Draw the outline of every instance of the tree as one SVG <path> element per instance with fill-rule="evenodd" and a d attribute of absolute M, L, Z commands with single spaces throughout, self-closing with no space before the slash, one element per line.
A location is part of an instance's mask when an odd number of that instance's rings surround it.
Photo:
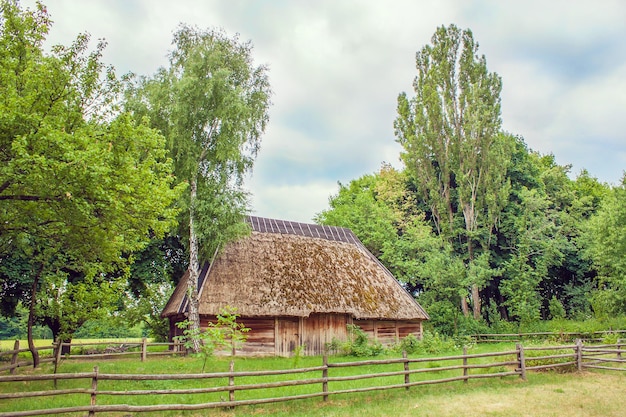
<path fill-rule="evenodd" d="M 122 307 L 122 315 L 130 325 L 143 324 L 151 337 L 158 341 L 166 341 L 169 333 L 169 327 L 167 319 L 162 319 L 160 315 L 178 281 L 183 275 L 188 266 L 188 258 L 180 241 L 175 235 L 169 235 L 161 239 L 154 239 L 142 250 L 134 254 L 127 286 L 124 292 L 119 295 Z"/>
<path fill-rule="evenodd" d="M 598 289 L 592 296 L 593 307 L 598 315 L 606 314 L 607 315 L 622 314 L 626 312 L 626 173 L 619 185 L 614 187 L 603 200 L 597 213 L 592 216 L 585 228 L 582 238 L 586 245 L 585 255 L 592 260 L 598 272 L 597 283 Z"/>
<path fill-rule="evenodd" d="M 222 244 L 244 232 L 241 220 L 247 209 L 247 196 L 241 186 L 244 177 L 252 168 L 268 118 L 268 110 L 271 94 L 265 66 L 254 66 L 252 59 L 252 47 L 249 42 L 243 43 L 236 37 L 230 38 L 220 31 L 204 31 L 183 25 L 174 34 L 174 49 L 170 55 L 170 67 L 160 69 L 154 77 L 141 79 L 136 88 L 128 93 L 128 107 L 138 115 L 148 115 L 152 123 L 167 137 L 170 151 L 175 163 L 176 177 L 190 185 L 183 204 L 188 208 L 179 224 L 187 226 L 182 236 L 188 236 L 189 264 L 188 295 L 190 299 L 189 323 L 194 328 L 199 327 L 197 284 L 200 260 L 210 260 Z M 194 350 L 200 349 L 196 343 Z"/>
<path fill-rule="evenodd" d="M 430 319 L 439 329 L 453 335 L 458 329 L 458 316 L 454 307 L 459 305 L 463 287 L 461 279 L 463 264 L 453 257 L 451 244 L 433 233 L 431 226 L 424 220 L 424 214 L 418 206 L 415 194 L 409 187 L 410 181 L 405 171 L 400 172 L 387 165 L 383 165 L 379 172 L 352 181 L 347 185 L 341 185 L 338 194 L 332 197 L 329 202 L 330 208 L 319 213 L 315 219 L 318 223 L 350 228 L 359 238 L 372 254 L 376 256 L 410 292 L 414 294 L 428 311 L 434 311 Z"/>
<path fill-rule="evenodd" d="M 479 319 L 481 312 L 480 290 L 490 276 L 488 269 L 472 267 L 478 257 L 477 250 L 482 251 L 480 263 L 484 265 L 491 241 L 492 233 L 501 211 L 507 200 L 509 188 L 505 174 L 510 160 L 509 140 L 501 133 L 500 102 L 501 80 L 497 74 L 488 72 L 485 57 L 477 55 L 478 46 L 470 30 L 462 30 L 453 25 L 438 28 L 432 39 L 432 45 L 425 46 L 416 56 L 417 75 L 414 81 L 415 97 L 409 99 L 404 92 L 398 96 L 398 115 L 394 123 L 397 140 L 405 148 L 401 156 L 423 199 L 428 204 L 431 218 L 438 233 L 452 243 L 463 240 L 462 257 L 466 263 L 466 281 L 471 290 L 474 318 Z M 462 297 L 463 312 L 468 314 L 466 298 Z"/>
<path fill-rule="evenodd" d="M 180 195 L 181 187 L 173 188 L 172 163 L 167 157 L 164 138 L 144 123 L 136 123 L 128 114 L 119 112 L 116 106 L 122 90 L 122 81 L 100 61 L 105 42 L 100 42 L 93 52 L 88 53 L 89 35 L 80 35 L 70 47 L 55 46 L 49 54 L 44 52 L 43 45 L 51 23 L 45 7 L 38 3 L 36 10 L 22 10 L 16 2 L 7 0 L 1 2 L 0 41 L 0 172 L 0 262 L 4 262 L 15 252 L 28 261 L 20 272 L 20 281 L 28 277 L 29 293 L 24 295 L 29 305 L 28 333 L 30 346 L 36 367 L 39 361 L 32 340 L 32 328 L 36 319 L 36 306 L 39 300 L 38 291 L 53 284 L 53 278 L 60 279 L 59 292 L 68 288 L 63 284 L 64 270 L 79 273 L 82 279 L 81 292 L 92 293 L 100 286 L 102 274 L 126 268 L 130 257 L 124 255 L 141 248 L 151 233 L 160 236 L 175 224 L 176 211 L 170 204 Z M 14 274 L 2 278 L 10 283 Z"/>

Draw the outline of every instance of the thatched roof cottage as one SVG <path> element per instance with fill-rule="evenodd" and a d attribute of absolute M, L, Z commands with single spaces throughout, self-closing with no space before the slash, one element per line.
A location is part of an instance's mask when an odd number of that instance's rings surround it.
<path fill-rule="evenodd" d="M 372 255 L 349 229 L 277 220 L 250 216 L 248 220 L 252 230 L 249 236 L 226 246 L 212 263 L 204 265 L 199 278 L 199 308 L 201 327 L 205 327 L 226 306 L 236 307 L 241 321 L 251 330 L 241 352 L 245 354 L 266 354 L 286 356 L 302 345 L 306 354 L 321 354 L 332 339 L 347 340 L 347 324 L 358 325 L 373 338 L 385 344 L 393 343 L 412 333 L 421 338 L 423 321 L 428 319 L 426 312 L 381 263 Z M 170 338 L 181 333 L 174 323 L 184 320 L 188 305 L 185 283 L 187 277 L 183 277 L 161 315 L 170 319 Z"/>

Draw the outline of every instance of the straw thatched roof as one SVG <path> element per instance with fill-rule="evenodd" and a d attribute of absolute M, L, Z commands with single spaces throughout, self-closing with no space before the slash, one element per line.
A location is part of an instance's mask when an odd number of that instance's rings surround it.
<path fill-rule="evenodd" d="M 408 292 L 401 286 L 387 269 L 370 253 L 349 229 L 268 219 L 250 216 L 248 221 L 252 229 L 251 235 L 226 246 L 210 266 L 206 264 L 201 272 L 199 282 L 200 314 L 215 315 L 225 306 L 236 307 L 240 316 L 257 317 L 289 316 L 296 317 L 307 317 L 312 313 L 346 313 L 357 319 L 384 319 L 401 320 L 428 319 L 427 314 Z M 186 275 L 180 282 L 162 313 L 164 317 L 183 313 L 187 310 Z"/>

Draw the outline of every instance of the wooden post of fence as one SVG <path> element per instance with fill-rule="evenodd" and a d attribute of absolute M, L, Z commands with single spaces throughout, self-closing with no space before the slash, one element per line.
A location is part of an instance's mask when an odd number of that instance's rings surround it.
<path fill-rule="evenodd" d="M 621 359 L 622 355 L 621 354 L 621 339 L 618 339 L 617 342 L 617 351 L 618 349 L 617 358 L 620 359 Z"/>
<path fill-rule="evenodd" d="M 518 363 L 520 371 L 520 378 L 525 381 L 527 380 L 526 373 L 526 368 L 524 351 L 523 347 L 521 343 L 517 343 L 516 346 Z"/>
<path fill-rule="evenodd" d="M 405 371 L 404 377 L 405 389 L 408 390 L 410 389 L 410 385 L 409 387 L 410 382 L 409 363 L 407 355 L 407 352 L 404 350 L 402 353 L 404 361 L 404 373 Z"/>
<path fill-rule="evenodd" d="M 14 351 L 12 355 L 10 372 L 11 374 L 15 374 L 16 373 L 16 369 L 18 365 L 19 349 L 20 345 L 19 340 L 15 340 L 13 349 Z"/>
<path fill-rule="evenodd" d="M 229 371 L 230 372 L 229 379 L 229 387 L 234 387 L 235 383 L 234 370 L 234 361 L 230 360 Z M 229 390 L 229 399 L 230 403 L 235 401 L 235 391 L 233 390 Z M 234 406 L 229 406 L 230 409 L 234 408 Z"/>
<path fill-rule="evenodd" d="M 91 396 L 91 401 L 90 403 L 92 407 L 96 406 L 97 387 L 98 383 L 98 366 L 94 366 L 94 376 L 92 377 Z M 95 410 L 90 410 L 88 415 L 91 417 L 96 415 L 96 414 Z"/>
<path fill-rule="evenodd" d="M 57 375 L 58 368 L 60 364 L 61 353 L 62 349 L 62 341 L 59 337 L 56 342 L 53 342 L 53 358 L 54 368 L 53 373 Z M 55 377 L 54 382 L 54 388 L 57 389 L 58 381 Z"/>
<path fill-rule="evenodd" d="M 322 384 L 322 388 L 324 395 L 322 400 L 326 402 L 328 399 L 328 394 L 327 396 L 328 390 L 328 359 L 327 355 L 323 355 L 323 361 L 322 380 L 323 380 Z"/>
<path fill-rule="evenodd" d="M 56 372 L 61 360 L 61 356 L 63 343 L 61 339 L 59 339 L 56 345 L 55 358 L 55 374 Z"/>
<path fill-rule="evenodd" d="M 464 383 L 467 383 L 469 378 L 468 377 L 468 366 L 467 368 L 468 363 L 467 354 L 467 348 L 465 345 L 463 348 L 463 369 Z"/>
<path fill-rule="evenodd" d="M 576 360 L 578 372 L 582 372 L 582 350 L 583 344 L 581 339 L 577 339 L 576 342 L 576 349 L 575 347 L 576 355 Z"/>
<path fill-rule="evenodd" d="M 143 362 L 146 360 L 147 356 L 147 338 L 144 337 L 142 340 L 141 360 Z"/>

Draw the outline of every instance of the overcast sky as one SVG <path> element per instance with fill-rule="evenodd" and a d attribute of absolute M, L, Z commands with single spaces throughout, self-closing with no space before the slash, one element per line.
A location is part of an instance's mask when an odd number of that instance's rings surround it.
<path fill-rule="evenodd" d="M 239 33 L 242 40 L 252 40 L 256 64 L 267 64 L 274 94 L 270 120 L 252 176 L 246 181 L 252 196 L 252 215 L 307 222 L 328 206 L 328 198 L 338 190 L 337 181 L 344 183 L 378 170 L 384 161 L 400 168 L 399 149 L 392 131 L 397 95 L 404 91 L 412 95 L 412 81 L 415 75 L 415 53 L 427 44 L 438 26 L 452 24 L 471 29 L 490 70 L 499 74 L 503 80 L 502 117 L 504 129 L 522 137 L 532 150 L 554 154 L 559 164 L 572 164 L 573 176 L 584 168 L 604 183 L 618 184 L 626 168 L 626 0 L 526 0 L 522 1 L 418 0 L 177 0 L 45 0 L 54 23 L 48 42 L 68 44 L 81 32 L 89 32 L 94 42 L 101 37 L 109 41 L 103 60 L 115 66 L 119 74 L 131 71 L 140 75 L 152 75 L 158 67 L 167 65 L 166 53 L 171 49 L 172 34 L 180 22 L 204 28 L 222 28 L 229 34 Z M 22 1 L 22 6 L 34 6 L 34 1 Z"/>

